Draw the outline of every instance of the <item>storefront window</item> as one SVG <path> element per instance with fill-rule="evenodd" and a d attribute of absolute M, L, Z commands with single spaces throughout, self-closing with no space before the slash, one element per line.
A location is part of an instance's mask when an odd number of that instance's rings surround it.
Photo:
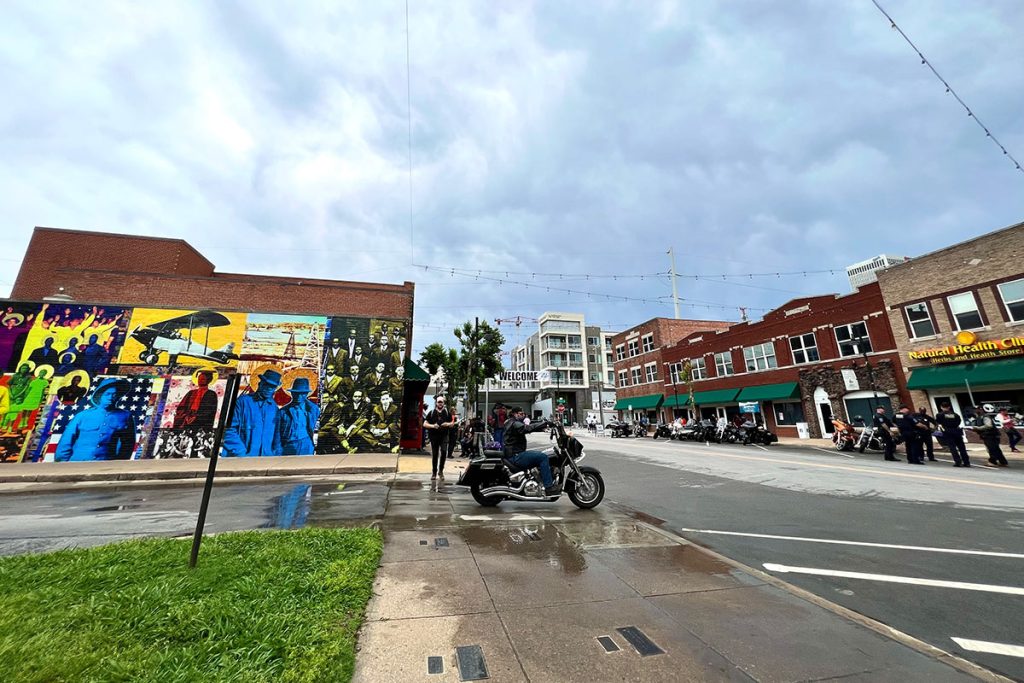
<path fill-rule="evenodd" d="M 732 360 L 732 356 L 731 352 L 715 353 L 715 360 L 717 375 L 718 377 L 728 376 L 734 374 L 734 370 Z"/>
<path fill-rule="evenodd" d="M 1000 294 L 1009 316 L 1012 321 L 1020 321 L 1024 320 L 1024 279 L 1020 279 L 1015 281 L 998 285 Z"/>
<path fill-rule="evenodd" d="M 958 330 L 967 330 L 984 327 L 980 314 L 973 292 L 965 292 L 951 296 L 947 299 L 951 312 L 957 324 Z"/>
<path fill-rule="evenodd" d="M 936 332 L 934 324 L 932 320 L 930 312 L 926 303 L 922 302 L 905 307 L 907 318 L 914 338 L 934 336 Z"/>
<path fill-rule="evenodd" d="M 872 348 L 868 337 L 866 324 L 862 322 L 835 327 L 835 333 L 839 348 L 841 357 L 847 357 L 871 352 Z"/>
<path fill-rule="evenodd" d="M 793 426 L 800 422 L 806 422 L 802 403 L 798 402 L 790 403 L 774 403 L 773 408 L 777 426 Z"/>
<path fill-rule="evenodd" d="M 744 348 L 744 356 L 746 363 L 747 372 L 776 368 L 777 364 L 773 342 L 764 343 Z"/>
<path fill-rule="evenodd" d="M 816 345 L 816 339 L 813 333 L 808 333 L 802 335 L 791 337 L 789 341 L 793 355 L 794 363 L 799 364 L 814 362 L 820 360 Z"/>

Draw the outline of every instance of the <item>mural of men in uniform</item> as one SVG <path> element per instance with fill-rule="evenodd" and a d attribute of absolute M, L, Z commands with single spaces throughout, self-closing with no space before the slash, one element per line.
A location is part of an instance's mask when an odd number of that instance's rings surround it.
<path fill-rule="evenodd" d="M 378 350 L 376 354 L 376 360 L 385 364 L 386 365 L 390 365 L 391 361 L 391 356 L 394 349 L 390 344 L 390 339 L 386 336 L 383 333 L 378 346 Z"/>
<path fill-rule="evenodd" d="M 389 391 L 393 399 L 396 397 L 400 397 L 403 395 L 404 387 L 404 365 L 401 364 L 394 368 L 394 375 L 389 383 Z"/>
<path fill-rule="evenodd" d="M 316 452 L 329 454 L 342 451 L 339 435 L 339 430 L 344 416 L 343 407 L 339 401 L 339 395 L 332 393 L 324 393 L 321 395 L 322 411 L 320 417 Z"/>
<path fill-rule="evenodd" d="M 271 368 L 265 370 L 258 378 L 258 386 L 254 392 L 240 396 L 237 400 L 232 421 L 223 436 L 223 447 L 226 455 L 238 457 L 251 457 L 275 455 L 274 447 L 276 419 L 278 409 L 273 397 L 276 390 L 281 384 L 282 376 L 279 371 Z"/>
<path fill-rule="evenodd" d="M 82 380 L 80 375 L 75 375 L 70 378 L 70 383 L 58 390 L 56 395 L 59 401 L 64 405 L 71 405 L 77 402 L 85 396 L 87 389 L 80 384 Z"/>
<path fill-rule="evenodd" d="M 49 365 L 55 367 L 59 364 L 59 355 L 56 349 L 53 348 L 54 341 L 54 337 L 50 336 L 43 339 L 43 345 L 32 351 L 28 358 L 29 361 L 33 363 L 38 367 L 42 365 Z"/>
<path fill-rule="evenodd" d="M 346 378 L 339 380 L 339 389 L 342 394 L 349 396 L 358 388 L 362 387 L 363 383 L 361 376 L 361 369 L 359 365 L 353 364 L 349 368 L 349 374 Z"/>
<path fill-rule="evenodd" d="M 380 444 L 391 450 L 396 449 L 399 442 L 400 428 L 399 410 L 393 402 L 390 392 L 386 390 L 381 393 L 378 405 L 373 407 L 371 432 Z"/>
<path fill-rule="evenodd" d="M 323 381 L 321 393 L 325 395 L 333 395 L 339 393 L 342 379 L 336 372 L 334 366 L 328 365 L 325 369 L 325 375 Z"/>
<path fill-rule="evenodd" d="M 347 341 L 347 346 L 348 358 L 354 357 L 356 353 L 357 342 L 356 340 L 357 332 L 355 328 L 351 328 L 349 334 Z"/>
<path fill-rule="evenodd" d="M 405 338 L 400 338 L 397 343 L 397 349 L 391 354 L 390 361 L 390 366 L 393 370 L 397 370 L 403 366 L 405 358 L 407 345 Z"/>
<path fill-rule="evenodd" d="M 55 461 L 127 460 L 131 457 L 135 444 L 135 423 L 130 411 L 116 407 L 118 400 L 130 390 L 130 382 L 121 378 L 104 378 L 97 386 L 90 399 L 93 407 L 76 415 L 62 434 L 55 453 Z"/>
<path fill-rule="evenodd" d="M 369 364 L 369 359 L 365 354 L 364 356 L 362 345 L 355 347 L 355 352 L 348 361 L 349 365 L 356 365 L 361 371 L 365 366 Z"/>
<path fill-rule="evenodd" d="M 373 372 L 366 380 L 367 391 L 371 398 L 379 397 L 382 392 L 388 389 L 390 379 L 386 373 L 386 367 L 384 362 L 378 362 L 375 367 Z"/>
<path fill-rule="evenodd" d="M 317 428 L 317 424 L 320 418 L 320 407 L 308 399 L 310 392 L 310 383 L 307 377 L 297 377 L 287 391 L 291 396 L 291 401 L 278 411 L 276 433 L 277 445 L 276 452 L 281 455 L 310 455 L 314 453 L 313 435 Z"/>
<path fill-rule="evenodd" d="M 215 391 L 208 387 L 213 380 L 213 371 L 204 370 L 196 373 L 196 388 L 188 391 L 178 404 L 175 410 L 173 425 L 173 429 L 194 428 L 213 428 L 218 406 L 218 397 Z"/>

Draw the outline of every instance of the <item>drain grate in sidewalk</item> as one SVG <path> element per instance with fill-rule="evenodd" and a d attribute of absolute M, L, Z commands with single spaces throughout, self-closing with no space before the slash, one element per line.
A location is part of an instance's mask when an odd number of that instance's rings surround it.
<path fill-rule="evenodd" d="M 439 538 L 435 538 L 434 541 L 435 547 L 439 548 L 442 547 L 449 547 L 449 541 L 447 537 L 441 537 Z"/>
<path fill-rule="evenodd" d="M 603 648 L 606 653 L 618 652 L 620 649 L 613 639 L 608 636 L 600 636 L 596 638 Z"/>
<path fill-rule="evenodd" d="M 479 645 L 472 645 L 468 646 L 460 646 L 456 647 L 456 656 L 461 679 L 463 681 L 470 681 L 483 680 L 489 678 L 483 654 L 482 649 Z"/>
<path fill-rule="evenodd" d="M 664 654 L 663 650 L 647 637 L 645 633 L 636 626 L 629 626 L 616 629 L 642 657 Z"/>
<path fill-rule="evenodd" d="M 444 672 L 443 657 L 439 656 L 427 656 L 427 670 L 428 674 L 441 674 Z"/>

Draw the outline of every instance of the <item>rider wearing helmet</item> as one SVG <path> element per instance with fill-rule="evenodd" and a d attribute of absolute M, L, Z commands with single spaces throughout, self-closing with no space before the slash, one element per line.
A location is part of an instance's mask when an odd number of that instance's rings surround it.
<path fill-rule="evenodd" d="M 988 461 L 991 466 L 1007 467 L 1008 463 L 1000 447 L 1000 433 L 999 426 L 996 420 L 996 410 L 992 404 L 985 404 L 980 407 L 983 415 L 976 420 L 975 429 L 985 444 L 989 456 Z"/>

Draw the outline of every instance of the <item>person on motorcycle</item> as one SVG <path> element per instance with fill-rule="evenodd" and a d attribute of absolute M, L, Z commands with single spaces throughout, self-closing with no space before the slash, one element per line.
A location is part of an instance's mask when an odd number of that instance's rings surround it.
<path fill-rule="evenodd" d="M 539 468 L 546 495 L 559 495 L 562 489 L 554 484 L 548 457 L 544 452 L 527 450 L 527 434 L 544 429 L 551 423 L 547 419 L 528 424 L 525 418 L 525 411 L 520 407 L 511 408 L 511 416 L 506 423 L 504 438 L 504 457 L 522 470 L 528 470 L 534 467 Z"/>
<path fill-rule="evenodd" d="M 877 406 L 875 415 L 872 422 L 875 434 L 884 445 L 885 453 L 885 460 L 890 461 L 900 461 L 895 456 L 895 444 L 890 431 L 895 428 L 894 423 L 886 416 L 884 406 Z"/>

